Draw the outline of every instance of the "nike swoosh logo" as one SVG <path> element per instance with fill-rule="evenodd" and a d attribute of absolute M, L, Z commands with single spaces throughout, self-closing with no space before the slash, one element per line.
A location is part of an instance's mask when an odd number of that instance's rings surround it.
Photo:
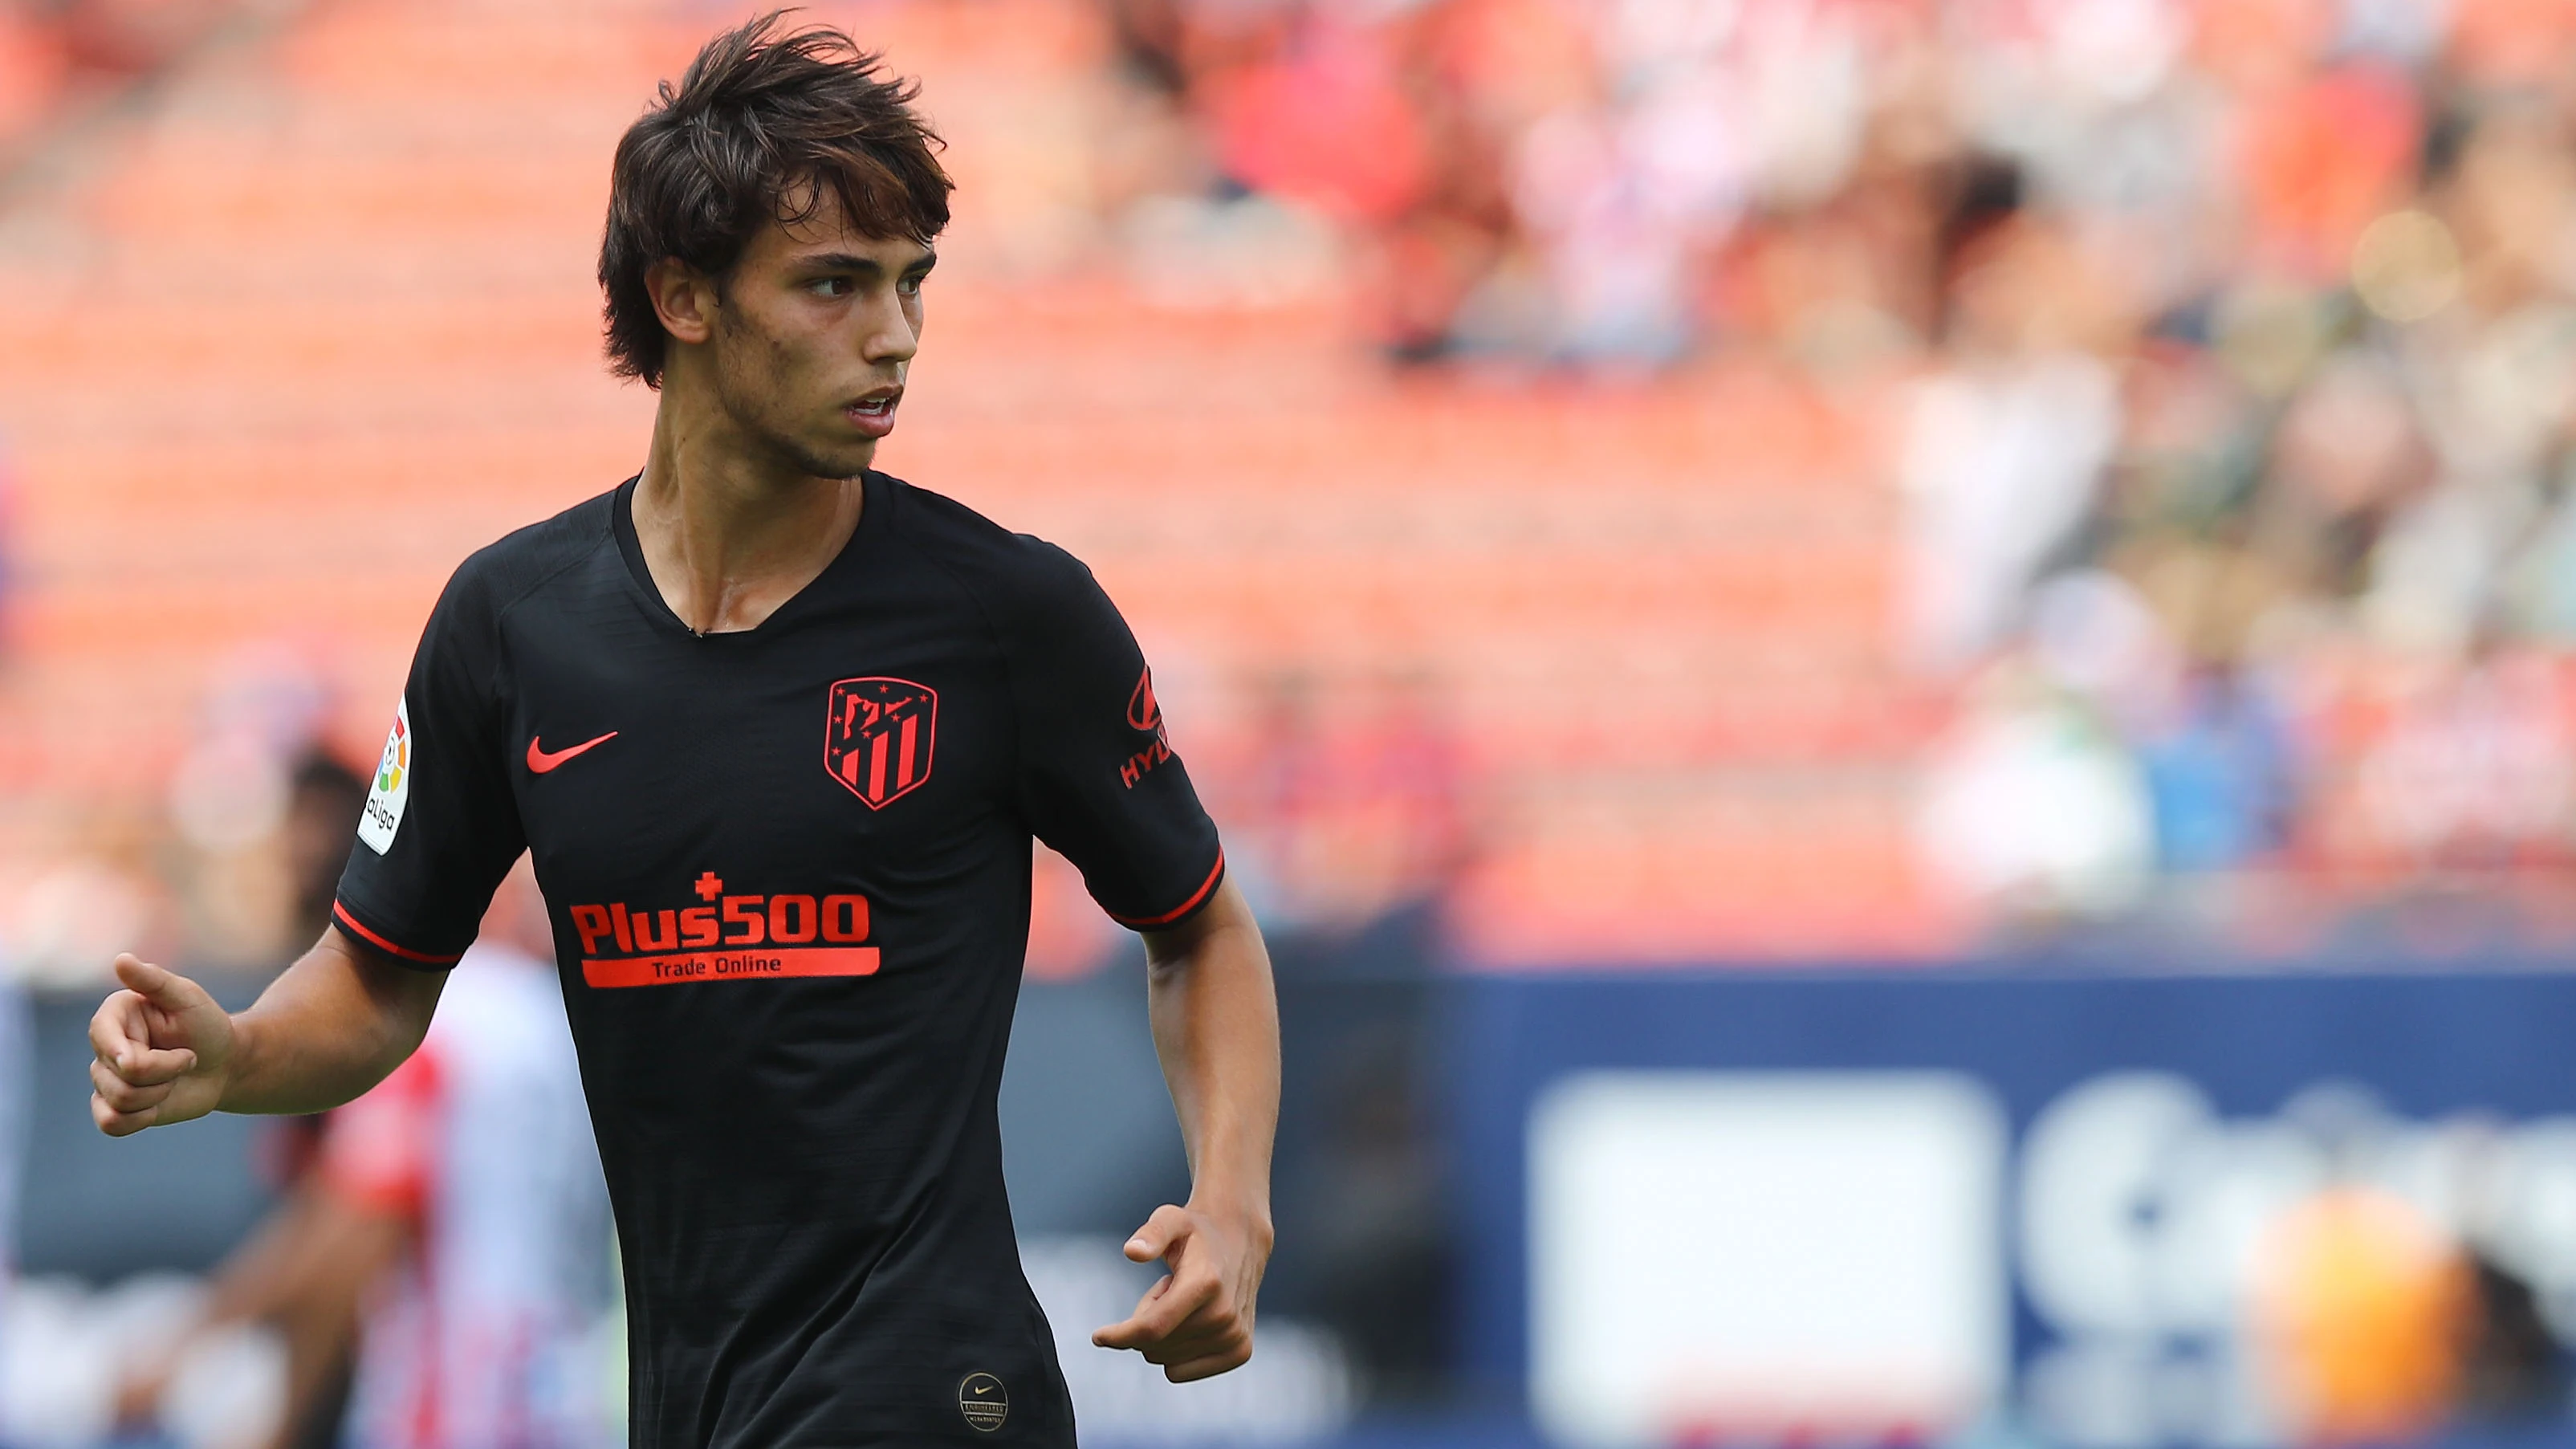
<path fill-rule="evenodd" d="M 549 773 L 575 757 L 617 736 L 618 731 L 610 731 L 586 742 L 552 753 L 542 750 L 538 737 L 532 736 L 526 758 L 527 766 L 532 773 L 540 774 Z"/>
<path fill-rule="evenodd" d="M 991 1385 L 977 1387 L 973 1391 L 976 1395 L 981 1396 L 991 1392 Z"/>

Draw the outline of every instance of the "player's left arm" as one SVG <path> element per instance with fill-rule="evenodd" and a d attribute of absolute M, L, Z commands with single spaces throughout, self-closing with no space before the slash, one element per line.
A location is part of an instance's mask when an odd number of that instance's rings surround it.
<path fill-rule="evenodd" d="M 1247 902 L 1229 879 L 1202 910 L 1175 928 L 1146 931 L 1150 1023 L 1183 1133 L 1194 1184 L 1188 1204 L 1159 1207 L 1124 1248 L 1137 1263 L 1163 1259 L 1169 1271 L 1141 1300 L 1130 1319 L 1094 1332 L 1096 1346 L 1138 1350 L 1177 1384 L 1239 1368 L 1251 1357 L 1256 1298 L 1274 1237 L 1269 1208 L 1270 1162 L 1280 1095 L 1280 1041 L 1276 1000 L 1266 948 Z"/>

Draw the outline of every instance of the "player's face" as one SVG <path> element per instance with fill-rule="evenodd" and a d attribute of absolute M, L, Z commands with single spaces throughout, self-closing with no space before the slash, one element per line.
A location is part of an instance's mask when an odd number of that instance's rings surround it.
<path fill-rule="evenodd" d="M 851 229 L 837 204 L 827 197 L 813 216 L 797 224 L 769 227 L 750 243 L 726 282 L 711 336 L 719 401 L 735 424 L 797 471 L 813 477 L 854 477 L 871 464 L 877 441 L 891 432 L 923 323 L 921 287 L 936 258 L 928 247 L 911 240 L 867 236 Z"/>

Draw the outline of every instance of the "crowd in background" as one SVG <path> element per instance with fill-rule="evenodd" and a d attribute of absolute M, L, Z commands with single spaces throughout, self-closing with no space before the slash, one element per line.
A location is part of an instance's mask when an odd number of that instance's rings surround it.
<path fill-rule="evenodd" d="M 2576 835 L 2576 692 L 2561 646 L 2576 625 L 2576 9 L 2535 0 L 1104 0 L 1116 106 L 1099 144 L 1094 200 L 1152 256 L 1232 250 L 1237 282 L 1329 263 L 1387 364 L 1506 374 L 1538 389 L 1753 366 L 1796 380 L 1867 438 L 1904 519 L 1887 646 L 1952 725 L 1924 746 L 1916 826 L 1924 875 L 1999 925 L 2139 915 L 2272 924 L 2284 950 L 2321 944 L 2290 917 L 2333 922 L 2372 902 L 2469 883 L 2488 908 L 2470 934 L 2557 935 L 2534 881 L 2567 864 Z M 1275 918 L 1344 927 L 1439 893 L 1472 848 L 1474 782 L 1422 681 L 1386 680 L 1371 709 L 1313 709 L 1316 682 L 1286 672 L 1262 686 L 1253 735 L 1199 765 Z M 107 822 L 96 855 L 177 887 L 186 941 L 215 958 L 268 955 L 274 934 L 188 904 L 271 901 L 257 881 L 196 890 L 188 872 L 239 866 L 223 834 L 269 819 L 293 741 L 275 702 L 213 702 L 214 721 L 172 795 L 178 849 L 143 821 Z M 176 56 L 228 12 L 179 0 L 0 4 L 1 141 Z M 81 920 L 125 920 L 105 879 L 55 883 Z"/>
<path fill-rule="evenodd" d="M 2503 892 L 2567 862 L 2576 827 L 2568 639 L 2576 613 L 2576 10 L 2544 0 L 1365 0 L 1113 0 L 1130 83 L 1191 126 L 1210 196 L 1307 207 L 1343 229 L 1371 335 L 1396 362 L 1599 376 L 1750 360 L 1801 376 L 1877 437 L 1908 522 L 1893 642 L 1927 684 L 1957 691 L 1956 729 L 1930 758 L 1920 822 L 1926 868 L 2010 922 L 2122 915 L 2151 902 L 2238 918 L 2262 881 L 2293 876 L 2330 904 L 2467 879 Z M 2549 928 L 2525 900 L 2511 929 Z"/>
<path fill-rule="evenodd" d="M 0 6 L 0 184 L 18 164 L 30 159 L 43 136 L 68 118 L 86 113 L 182 57 L 238 13 L 267 7 L 237 4 L 232 0 L 16 0 Z"/>

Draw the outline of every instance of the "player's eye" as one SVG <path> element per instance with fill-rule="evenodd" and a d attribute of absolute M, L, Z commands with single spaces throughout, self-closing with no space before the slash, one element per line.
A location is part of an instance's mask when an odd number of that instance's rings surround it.
<path fill-rule="evenodd" d="M 808 289 L 817 295 L 830 298 L 846 297 L 856 289 L 849 278 L 836 276 L 816 279 L 808 284 Z"/>
<path fill-rule="evenodd" d="M 897 289 L 900 294 L 907 297 L 918 296 L 926 279 L 926 273 L 906 274 L 897 281 Z"/>

